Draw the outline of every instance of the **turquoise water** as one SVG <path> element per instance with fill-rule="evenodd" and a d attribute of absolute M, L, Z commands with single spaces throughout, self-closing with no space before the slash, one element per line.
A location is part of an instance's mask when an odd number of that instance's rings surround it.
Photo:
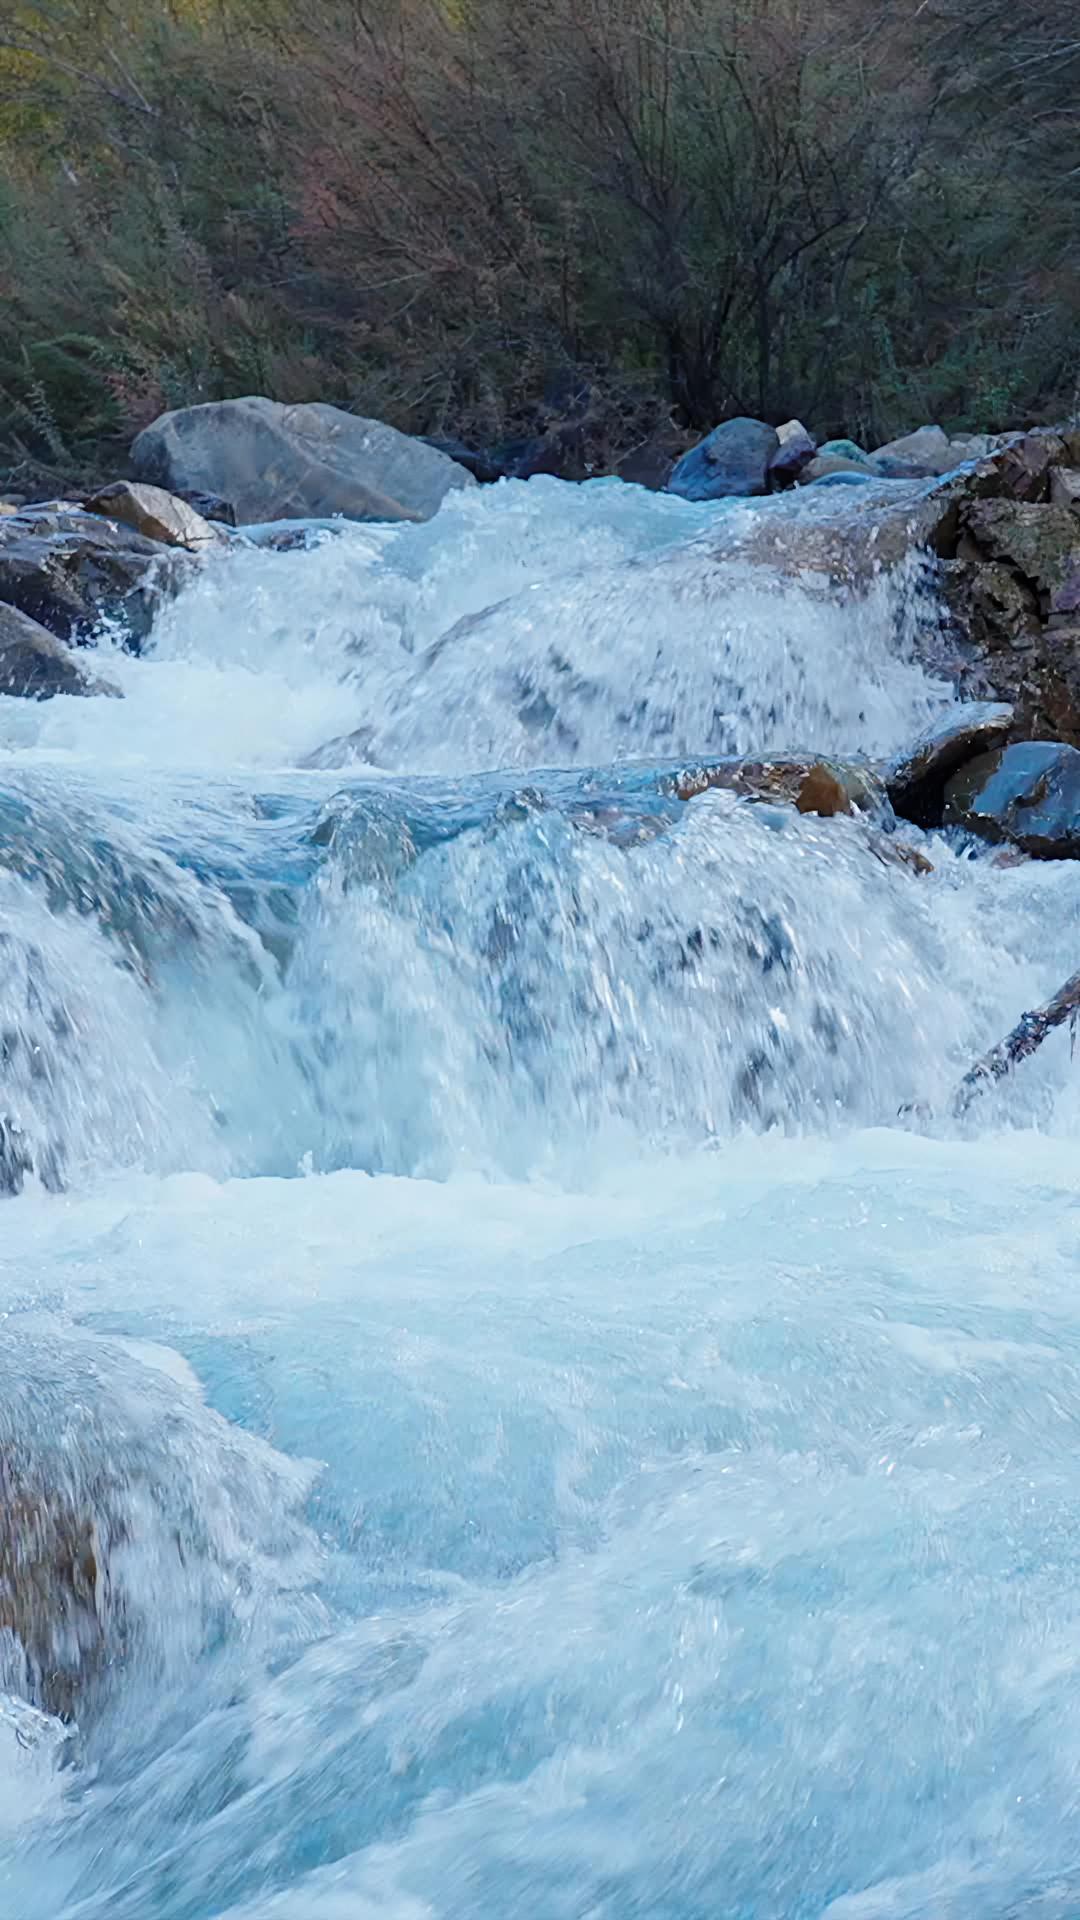
<path fill-rule="evenodd" d="M 695 508 L 621 487 L 532 482 L 463 496 L 426 528 L 336 531 L 305 552 L 228 555 L 161 616 L 148 657 L 110 659 L 124 702 L 0 703 L 0 1087 L 31 1172 L 0 1208 L 0 1443 L 97 1520 L 109 1563 L 110 1660 L 86 1677 L 72 1726 L 34 1710 L 16 1648 L 0 1649 L 0 1911 L 16 1920 L 717 1920 L 890 1920 L 1074 1914 L 1080 1905 L 1076 1852 L 1080 1177 L 1068 1036 L 1060 1035 L 956 1129 L 949 1098 L 968 1063 L 1076 966 L 1080 879 L 1070 865 L 1009 868 L 917 830 L 933 873 L 884 864 L 865 828 L 712 795 L 677 803 L 659 776 L 694 753 L 792 747 L 888 753 L 950 699 L 918 661 L 934 602 L 917 570 L 846 600 L 737 556 L 754 511 Z M 339 767 L 301 764 L 334 740 Z"/>

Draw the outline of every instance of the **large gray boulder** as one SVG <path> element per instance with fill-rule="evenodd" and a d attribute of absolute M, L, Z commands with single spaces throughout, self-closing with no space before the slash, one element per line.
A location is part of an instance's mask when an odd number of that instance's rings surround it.
<path fill-rule="evenodd" d="M 780 442 L 775 429 L 763 422 L 747 417 L 738 417 L 722 423 L 677 462 L 668 482 L 668 490 L 688 500 L 703 501 L 727 497 L 750 497 L 767 493 L 770 464 L 779 450 Z"/>
<path fill-rule="evenodd" d="M 446 454 L 381 422 L 369 420 L 324 403 L 288 405 L 254 396 L 179 409 L 161 416 L 137 437 L 130 453 L 136 477 L 175 493 L 195 491 L 221 495 L 233 504 L 238 524 L 339 515 L 361 521 L 421 521 L 433 517 L 448 491 L 476 484 L 472 475 Z"/>
<path fill-rule="evenodd" d="M 0 695 L 43 700 L 59 695 L 118 694 L 118 689 L 88 673 L 81 658 L 33 619 L 8 603 L 0 602 Z"/>

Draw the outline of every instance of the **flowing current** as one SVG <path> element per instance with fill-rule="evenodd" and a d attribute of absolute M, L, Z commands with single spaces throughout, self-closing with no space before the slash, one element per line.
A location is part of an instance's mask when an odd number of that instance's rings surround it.
<path fill-rule="evenodd" d="M 309 528 L 303 546 L 239 548 L 204 561 L 136 659 L 102 633 L 100 665 L 124 700 L 0 701 L 0 1187 L 0 1385 L 0 1492 L 39 1539 L 33 1620 L 13 1620 L 0 1544 L 0 1914 L 24 1920 L 1062 1920 L 1080 1911 L 1080 1374 L 1078 1094 L 1064 1033 L 955 1125 L 949 1099 L 969 1063 L 1079 964 L 1080 868 L 1002 864 L 984 849 L 903 828 L 932 871 L 885 859 L 879 830 L 713 792 L 678 800 L 671 772 L 726 752 L 890 755 L 947 707 L 932 582 L 915 563 L 844 591 L 769 557 L 773 528 L 866 505 L 693 506 L 609 481 L 575 488 L 544 479 L 455 494 L 427 526 Z"/>

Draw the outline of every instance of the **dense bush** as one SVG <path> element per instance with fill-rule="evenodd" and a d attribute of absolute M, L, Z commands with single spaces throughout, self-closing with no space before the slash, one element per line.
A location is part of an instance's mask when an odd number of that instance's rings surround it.
<path fill-rule="evenodd" d="M 139 9 L 123 0 L 15 0 L 0 27 L 0 469 L 72 474 L 166 406 L 243 391 L 334 399 L 422 431 L 493 439 L 581 411 L 597 459 L 606 459 L 668 415 L 699 429 L 732 411 L 805 416 L 819 430 L 882 437 L 925 418 L 990 428 L 1070 410 L 1075 401 L 1080 290 L 1080 44 L 1067 0 L 631 0 L 188 0 Z"/>

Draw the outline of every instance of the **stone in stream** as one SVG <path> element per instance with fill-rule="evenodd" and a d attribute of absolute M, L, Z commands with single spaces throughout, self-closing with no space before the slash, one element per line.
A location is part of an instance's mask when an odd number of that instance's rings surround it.
<path fill-rule="evenodd" d="M 712 789 L 728 790 L 752 800 L 789 803 L 801 812 L 827 817 L 855 813 L 880 813 L 886 806 L 885 791 L 871 767 L 860 762 L 844 762 L 809 756 L 750 757 L 742 756 L 716 760 L 682 770 L 670 783 L 680 799 L 688 800 Z"/>
<path fill-rule="evenodd" d="M 149 483 L 115 481 L 97 490 L 82 502 L 88 512 L 128 525 L 147 538 L 194 552 L 209 549 L 222 544 L 222 537 L 199 512 L 183 499 Z"/>
<path fill-rule="evenodd" d="M 806 485 L 841 474 L 871 477 L 873 470 L 870 458 L 864 450 L 851 440 L 837 440 L 824 443 L 819 447 L 815 455 L 805 466 L 799 479 Z"/>
<path fill-rule="evenodd" d="M 947 825 L 958 825 L 991 842 L 1007 842 L 1035 858 L 1080 858 L 1080 751 L 1064 743 L 1026 740 L 976 758 L 951 777 L 946 787 L 944 818 Z"/>
<path fill-rule="evenodd" d="M 968 703 L 950 710 L 943 719 L 923 734 L 909 752 L 893 762 L 886 775 L 886 790 L 896 814 L 924 828 L 942 825 L 946 783 L 967 762 L 1004 744 L 1013 720 L 1013 709 L 1004 703 Z"/>
<path fill-rule="evenodd" d="M 449 491 L 477 484 L 465 468 L 431 445 L 388 426 L 323 403 L 289 406 L 258 396 L 196 405 L 164 414 L 137 436 L 130 454 L 137 477 L 174 492 L 200 490 L 222 495 L 233 504 L 239 524 L 340 515 L 358 521 L 423 521 L 433 516 Z"/>
<path fill-rule="evenodd" d="M 776 431 L 764 422 L 746 417 L 739 417 L 723 422 L 678 461 L 668 481 L 668 491 L 694 502 L 730 497 L 749 497 L 767 493 L 770 464 L 779 450 L 780 443 Z"/>
<path fill-rule="evenodd" d="M 121 697 L 119 688 L 87 671 L 82 658 L 38 623 L 15 607 L 0 601 L 0 695 L 43 700 L 59 695 L 105 695 Z"/>
<path fill-rule="evenodd" d="M 280 1602 L 309 1579 L 317 1563 L 316 1545 L 301 1514 L 313 1474 L 206 1408 L 196 1380 L 179 1355 L 150 1345 L 86 1332 L 35 1313 L 27 1322 L 14 1312 L 0 1324 L 0 1689 L 66 1721 L 90 1721 L 110 1687 L 129 1685 L 139 1674 L 152 1688 L 180 1688 L 202 1650 L 233 1630 L 243 1632 L 262 1592 Z"/>
<path fill-rule="evenodd" d="M 25 508 L 0 520 L 0 600 L 19 609 L 62 640 L 77 640 L 91 633 L 103 621 L 117 622 L 134 648 L 147 636 L 157 608 L 184 580 L 193 559 L 116 522 L 105 520 L 69 502 L 52 502 Z"/>
<path fill-rule="evenodd" d="M 774 491 L 796 484 L 815 456 L 816 442 L 799 420 L 790 420 L 777 428 L 778 448 L 769 463 L 768 472 L 769 485 Z"/>
<path fill-rule="evenodd" d="M 9 1638 L 10 1653 L 0 1666 L 0 1674 L 11 1692 L 27 1695 L 34 1705 L 67 1721 L 75 1716 L 81 1684 L 100 1672 L 107 1658 L 107 1582 L 100 1534 L 91 1499 L 76 1504 L 63 1491 L 43 1485 L 19 1456 L 21 1450 L 0 1446 L 0 1640 Z"/>
<path fill-rule="evenodd" d="M 956 467 L 964 456 L 955 449 L 948 436 L 939 425 L 926 425 L 877 449 L 870 457 L 870 463 L 883 473 L 891 465 L 905 469 L 907 476 L 937 477 Z"/>

